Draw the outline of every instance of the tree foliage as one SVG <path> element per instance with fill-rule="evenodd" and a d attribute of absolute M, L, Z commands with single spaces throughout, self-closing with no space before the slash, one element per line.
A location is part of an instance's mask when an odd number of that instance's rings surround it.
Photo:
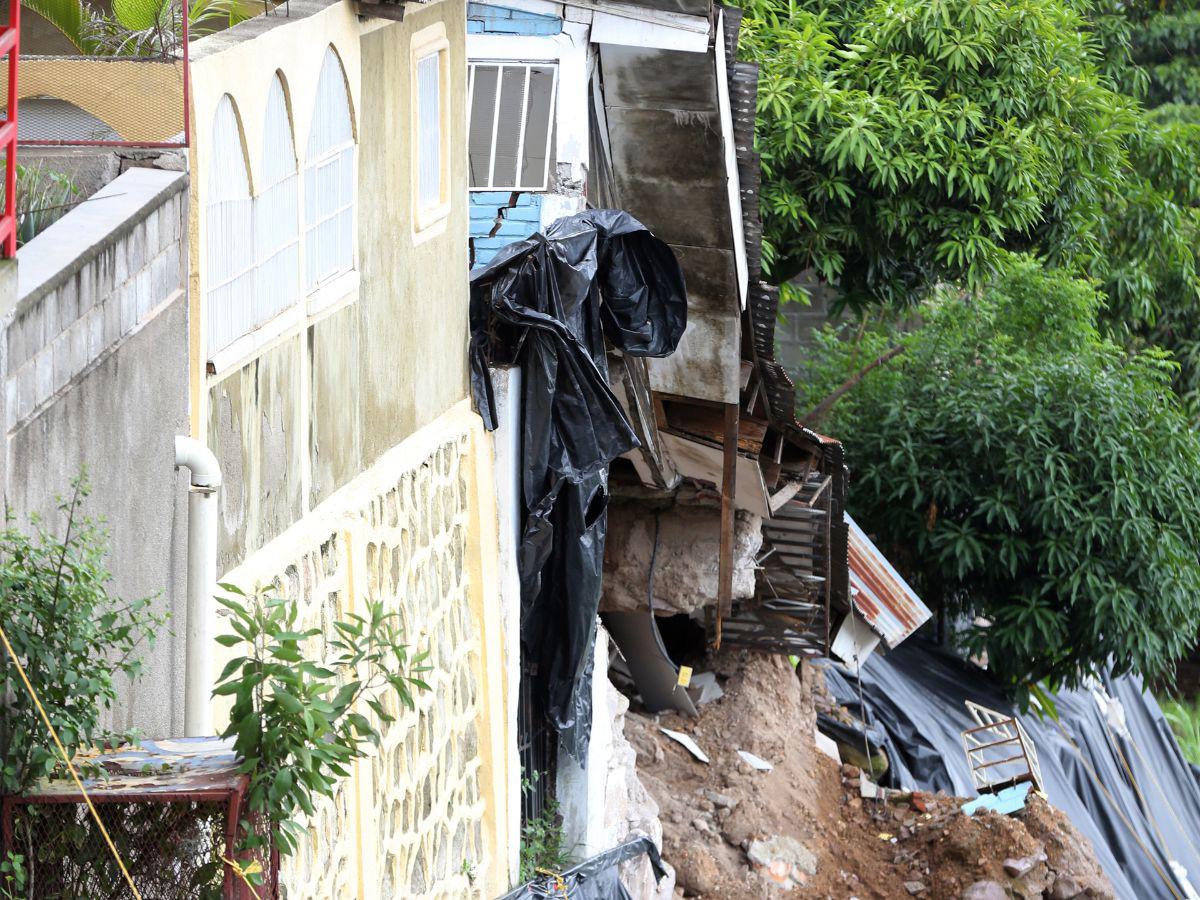
<path fill-rule="evenodd" d="M 745 0 L 743 53 L 760 64 L 758 143 L 764 166 L 763 204 L 767 265 L 778 282 L 811 267 L 827 281 L 838 283 L 851 301 L 910 302 L 932 285 L 947 280 L 979 285 L 994 272 L 1006 249 L 1034 249 L 1055 262 L 1095 258 L 1102 250 L 1098 219 L 1104 198 L 1120 190 L 1128 165 L 1130 139 L 1140 125 L 1136 103 L 1113 90 L 1099 66 L 1098 40 L 1072 2 L 1055 0 Z"/>
<path fill-rule="evenodd" d="M 908 333 L 876 324 L 851 341 L 826 332 L 802 382 L 813 401 L 895 340 L 905 342 L 908 351 L 867 378 L 833 410 L 833 433 L 848 435 L 847 454 L 854 475 L 849 505 L 926 598 L 981 624 L 969 625 L 963 636 L 967 648 L 987 653 L 990 669 L 1016 691 L 1038 680 L 1072 684 L 1108 664 L 1154 677 L 1190 648 L 1200 625 L 1200 492 L 1200 444 L 1169 385 L 1175 367 L 1161 350 L 1129 352 L 1103 336 L 1097 324 L 1102 297 L 1092 286 L 1025 257 L 1008 262 L 1002 275 L 972 296 L 944 289 L 919 308 L 921 325 Z"/>

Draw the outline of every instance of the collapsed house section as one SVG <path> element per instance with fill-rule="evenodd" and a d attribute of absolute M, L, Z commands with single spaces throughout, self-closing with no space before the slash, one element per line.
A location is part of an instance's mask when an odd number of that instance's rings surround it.
<path fill-rule="evenodd" d="M 610 368 L 613 387 L 641 442 L 612 473 L 614 504 L 601 609 L 644 697 L 675 698 L 669 705 L 686 710 L 688 702 L 672 683 L 679 674 L 658 634 L 655 617 L 682 612 L 703 623 L 708 644 L 806 657 L 825 656 L 833 650 L 864 659 L 880 638 L 892 647 L 926 621 L 931 614 L 845 514 L 847 475 L 840 441 L 808 429 L 796 419 L 794 385 L 774 354 L 779 291 L 762 280 L 762 230 L 758 204 L 760 161 L 753 148 L 758 67 L 735 61 L 741 11 L 718 6 L 713 14 L 714 38 L 706 54 L 654 47 L 601 46 L 593 113 L 603 137 L 589 191 L 628 210 L 668 243 L 678 256 L 687 281 L 689 322 L 678 350 L 668 358 L 641 360 L 615 353 Z M 636 612 L 652 614 L 640 625 L 628 620 Z"/>

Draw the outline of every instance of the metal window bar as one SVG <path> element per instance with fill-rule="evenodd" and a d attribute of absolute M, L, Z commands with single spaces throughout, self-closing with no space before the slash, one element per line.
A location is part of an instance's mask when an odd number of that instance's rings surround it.
<path fill-rule="evenodd" d="M 9 23 L 0 29 L 0 55 L 7 55 L 7 104 L 4 117 L 0 124 L 0 146 L 5 154 L 4 191 L 3 211 L 0 215 L 0 253 L 9 258 L 16 256 L 16 184 L 18 101 L 17 89 L 21 3 L 17 0 L 9 0 Z"/>
<path fill-rule="evenodd" d="M 441 73 L 444 50 L 438 50 L 419 60 L 417 65 L 418 97 L 417 149 L 418 157 L 418 176 L 417 193 L 420 210 L 425 211 L 437 208 L 443 200 L 443 171 L 441 162 L 442 116 L 441 87 Z"/>
<path fill-rule="evenodd" d="M 304 250 L 305 290 L 309 293 L 335 277 L 353 268 L 353 219 L 355 147 L 349 96 L 340 60 L 332 48 L 327 48 L 319 79 L 304 168 L 303 199 L 305 229 Z"/>
<path fill-rule="evenodd" d="M 521 805 L 522 827 L 544 815 L 549 808 L 555 791 L 557 748 L 557 734 L 548 721 L 536 680 L 530 673 L 523 671 L 519 689 L 517 730 L 518 752 L 522 775 Z"/>
<path fill-rule="evenodd" d="M 470 191 L 517 190 L 543 191 L 548 188 L 558 80 L 558 64 L 552 61 L 480 61 L 469 63 L 468 108 Z M 508 164 L 508 154 L 500 150 L 513 148 L 511 171 Z"/>

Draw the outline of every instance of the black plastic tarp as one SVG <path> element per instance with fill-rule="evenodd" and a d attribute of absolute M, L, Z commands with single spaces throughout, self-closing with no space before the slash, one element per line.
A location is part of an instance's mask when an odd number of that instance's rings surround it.
<path fill-rule="evenodd" d="M 1120 897 L 1135 900 L 1188 896 L 1170 861 L 1186 870 L 1194 884 L 1200 884 L 1200 787 L 1158 706 L 1136 677 L 1105 678 L 1091 690 L 1062 691 L 1055 698 L 1061 729 L 1053 720 L 1026 713 L 1020 719 L 1036 748 L 1047 798 L 1093 843 L 1099 861 Z M 860 685 L 870 717 L 883 729 L 890 762 L 889 776 L 904 789 L 944 790 L 960 796 L 974 796 L 960 733 L 975 724 L 964 703 L 969 700 L 1010 715 L 1018 713 L 982 669 L 914 637 L 885 655 L 875 653 L 864 666 Z M 859 684 L 841 667 L 827 663 L 826 680 L 837 700 L 858 713 Z"/>
<path fill-rule="evenodd" d="M 502 363 L 517 364 L 522 372 L 522 488 L 525 518 L 518 560 L 521 582 L 523 663 L 530 664 L 564 748 L 582 763 L 590 731 L 590 678 L 606 531 L 607 473 L 610 462 L 639 443 L 607 381 L 606 343 L 629 355 L 659 357 L 673 353 L 685 329 L 687 305 L 682 271 L 671 249 L 625 212 L 594 209 L 556 221 L 542 234 L 510 245 L 471 276 L 472 383 L 476 406 L 490 429 L 497 425 L 488 365 Z"/>
<path fill-rule="evenodd" d="M 559 876 L 542 876 L 504 895 L 500 900 L 545 900 L 552 897 L 561 900 L 643 900 L 632 897 L 619 879 L 619 865 L 642 854 L 648 855 L 656 881 L 667 875 L 657 848 L 649 836 L 639 836 L 589 859 Z"/>

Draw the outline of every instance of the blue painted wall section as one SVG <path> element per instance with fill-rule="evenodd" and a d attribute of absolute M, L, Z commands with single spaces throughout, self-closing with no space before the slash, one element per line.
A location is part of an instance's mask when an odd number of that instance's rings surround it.
<path fill-rule="evenodd" d="M 551 36 L 562 32 L 562 21 L 558 17 L 480 3 L 468 3 L 468 33 L 477 34 L 496 34 L 534 36 Z"/>
<path fill-rule="evenodd" d="M 542 195 L 523 191 L 516 194 L 515 205 L 512 191 L 480 191 L 470 193 L 470 235 L 474 251 L 473 266 L 480 266 L 490 261 L 497 251 L 508 244 L 528 237 L 540 230 Z"/>

